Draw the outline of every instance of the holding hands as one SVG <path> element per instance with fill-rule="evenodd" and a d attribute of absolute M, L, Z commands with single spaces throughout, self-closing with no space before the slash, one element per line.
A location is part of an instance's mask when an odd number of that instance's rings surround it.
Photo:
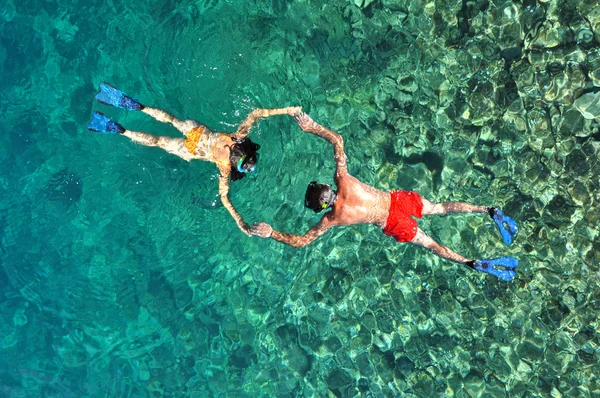
<path fill-rule="evenodd" d="M 293 116 L 303 129 L 304 130 L 303 126 L 300 122 L 300 120 L 304 120 L 307 126 L 311 123 L 315 124 L 310 117 L 306 114 L 302 112 L 302 107 L 298 106 L 293 107 L 288 107 L 277 110 L 280 113 L 284 113 L 290 116 Z M 268 224 L 263 222 L 258 222 L 260 223 L 255 223 L 250 227 L 243 232 L 248 231 L 250 235 L 258 236 L 264 238 L 270 238 L 273 232 L 273 228 Z M 255 112 L 259 113 L 258 116 L 267 116 L 263 113 L 268 113 L 268 110 L 256 110 Z"/>
<path fill-rule="evenodd" d="M 302 130 L 306 132 L 313 132 L 317 130 L 317 125 L 309 115 L 303 112 L 301 107 L 287 107 L 280 110 L 291 116 L 293 116 L 296 121 Z M 264 238 L 270 238 L 273 232 L 273 228 L 268 224 L 263 222 L 259 222 L 253 224 L 249 229 L 250 234 L 254 236 L 258 236 Z"/>

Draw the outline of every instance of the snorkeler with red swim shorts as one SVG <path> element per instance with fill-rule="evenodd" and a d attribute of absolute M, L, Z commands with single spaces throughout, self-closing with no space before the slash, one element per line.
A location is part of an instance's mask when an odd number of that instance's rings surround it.
<path fill-rule="evenodd" d="M 510 245 L 518 230 L 516 222 L 502 213 L 498 208 L 474 205 L 462 202 L 433 203 L 423 198 L 416 192 L 400 191 L 385 192 L 366 184 L 348 173 L 343 138 L 338 134 L 314 122 L 307 114 L 299 113 L 294 116 L 303 131 L 322 137 L 333 144 L 336 163 L 334 180 L 339 190 L 335 191 L 329 184 L 320 184 L 314 181 L 309 184 L 305 197 L 305 206 L 317 212 L 331 208 L 320 220 L 302 236 L 275 231 L 268 223 L 256 223 L 251 228 L 251 234 L 265 238 L 271 238 L 294 247 L 305 247 L 332 227 L 359 224 L 373 224 L 381 227 L 384 234 L 391 236 L 399 242 L 407 242 L 424 247 L 440 257 L 465 265 L 473 269 L 493 275 L 507 282 L 515 278 L 518 261 L 515 257 L 506 257 L 484 260 L 474 260 L 467 258 L 436 242 L 419 228 L 415 219 L 427 215 L 443 215 L 451 213 L 488 213 L 499 229 L 505 244 Z"/>

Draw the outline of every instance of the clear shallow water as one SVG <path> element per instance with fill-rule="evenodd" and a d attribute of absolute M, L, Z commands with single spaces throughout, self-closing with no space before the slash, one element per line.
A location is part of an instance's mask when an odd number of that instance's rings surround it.
<path fill-rule="evenodd" d="M 1 396 L 24 396 L 368 396 L 598 396 L 599 297 L 598 275 L 598 123 L 584 119 L 572 100 L 595 90 L 598 38 L 587 41 L 584 28 L 599 32 L 595 2 L 445 2 L 441 4 L 402 1 L 367 4 L 339 2 L 163 2 L 159 4 L 8 1 L 0 7 L 0 127 L 0 176 Z M 516 256 L 521 260 L 519 279 L 508 284 L 442 261 L 423 250 L 398 244 L 369 225 L 335 230 L 302 250 L 242 235 L 216 200 L 216 169 L 210 164 L 182 161 L 155 148 L 142 148 L 122 138 L 89 133 L 86 128 L 92 110 L 100 110 L 130 128 L 175 137 L 176 130 L 139 115 L 94 104 L 93 96 L 100 81 L 108 81 L 145 103 L 163 108 L 181 118 L 196 118 L 216 130 L 233 131 L 252 108 L 301 105 L 318 121 L 344 135 L 352 174 L 382 189 L 414 189 L 433 201 L 459 200 L 500 206 L 520 222 L 521 230 L 513 247 L 505 248 L 489 219 L 476 216 L 431 217 L 420 223 L 434 238 L 470 257 Z M 251 134 L 262 146 L 258 174 L 233 184 L 232 201 L 248 222 L 264 220 L 281 230 L 304 232 L 315 219 L 301 207 L 304 190 L 309 180 L 332 180 L 332 149 L 314 137 L 305 137 L 288 117 L 263 120 Z"/>

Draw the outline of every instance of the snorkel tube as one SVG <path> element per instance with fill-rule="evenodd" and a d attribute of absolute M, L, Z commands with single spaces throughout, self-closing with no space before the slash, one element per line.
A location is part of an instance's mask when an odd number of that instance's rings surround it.
<path fill-rule="evenodd" d="M 243 165 L 244 162 L 246 158 L 246 155 L 244 155 L 238 160 L 237 165 L 237 170 L 241 173 L 255 172 L 256 165 L 251 166 L 253 167 L 248 168 L 244 168 Z"/>

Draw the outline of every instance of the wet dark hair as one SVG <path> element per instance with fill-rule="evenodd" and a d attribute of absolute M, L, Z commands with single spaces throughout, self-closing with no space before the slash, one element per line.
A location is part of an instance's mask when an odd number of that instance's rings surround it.
<path fill-rule="evenodd" d="M 245 137 L 240 140 L 234 140 L 234 145 L 230 149 L 230 155 L 229 159 L 231 166 L 231 170 L 230 177 L 232 181 L 235 181 L 244 178 L 246 173 L 243 173 L 238 170 L 238 163 L 241 158 L 245 156 L 241 168 L 244 170 L 248 170 L 255 166 L 258 156 L 257 152 L 261 145 L 252 142 L 249 138 Z"/>
<path fill-rule="evenodd" d="M 333 204 L 328 202 L 331 198 L 331 194 L 332 188 L 325 184 L 320 184 L 315 181 L 311 181 L 308 185 L 305 196 L 305 207 L 309 208 L 318 213 Z"/>

